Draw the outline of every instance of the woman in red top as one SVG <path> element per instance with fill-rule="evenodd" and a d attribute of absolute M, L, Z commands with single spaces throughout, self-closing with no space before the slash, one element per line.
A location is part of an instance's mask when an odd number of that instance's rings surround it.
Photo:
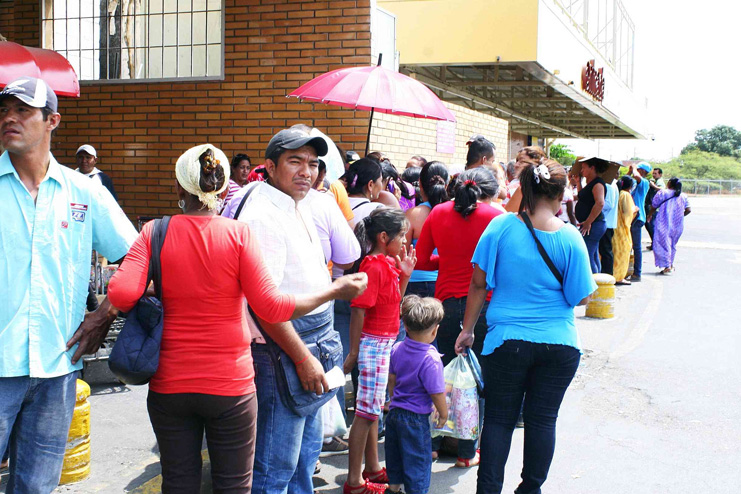
<path fill-rule="evenodd" d="M 207 144 L 190 149 L 178 159 L 176 169 L 179 204 L 184 214 L 171 218 L 161 254 L 162 292 L 164 324 L 158 369 L 151 381 L 147 404 L 150 417 L 160 450 L 164 493 L 200 493 L 202 437 L 205 429 L 211 462 L 214 491 L 250 493 L 257 408 L 250 344 L 252 338 L 246 324 L 244 305 L 245 296 L 259 318 L 275 323 L 297 318 L 339 295 L 349 299 L 359 292 L 347 278 L 321 293 L 297 296 L 280 294 L 261 258 L 260 249 L 246 224 L 217 216 L 219 205 L 218 197 L 228 184 L 229 163 L 221 151 Z M 153 222 L 146 225 L 109 285 L 109 299 L 114 306 L 123 311 L 131 310 L 145 290 Z M 299 376 L 321 388 L 324 377 L 321 365 L 309 352 L 296 333 L 287 324 L 269 334 L 296 363 Z"/>
<path fill-rule="evenodd" d="M 480 167 L 467 170 L 460 175 L 455 190 L 455 200 L 438 206 L 432 210 L 424 224 L 417 245 L 417 269 L 428 270 L 438 270 L 435 298 L 442 301 L 445 314 L 438 331 L 437 345 L 446 366 L 455 356 L 455 344 L 464 316 L 468 293 L 473 271 L 471 260 L 480 237 L 492 219 L 502 213 L 489 204 L 498 195 L 498 182 L 492 172 L 486 168 Z M 477 465 L 479 461 L 475 441 L 458 440 L 458 467 L 467 467 Z M 480 357 L 487 328 L 484 307 L 475 326 L 474 352 Z M 440 448 L 442 437 L 433 439 L 433 457 Z M 432 255 L 436 247 L 439 254 Z"/>
<path fill-rule="evenodd" d="M 360 265 L 360 271 L 368 275 L 368 287 L 362 295 L 354 299 L 351 304 L 350 335 L 350 350 L 344 364 L 344 373 L 349 373 L 357 362 L 359 374 L 354 420 L 349 437 L 349 470 L 347 480 L 343 488 L 344 494 L 382 494 L 387 486 L 388 479 L 385 468 L 381 468 L 378 457 L 378 419 L 385 401 L 391 348 L 399 331 L 400 303 L 417 260 L 412 246 L 407 254 L 405 233 L 409 226 L 404 214 L 400 209 L 382 207 L 373 211 L 356 225 L 355 231 L 365 255 Z M 365 470 L 361 472 L 364 452 L 366 461 Z"/>

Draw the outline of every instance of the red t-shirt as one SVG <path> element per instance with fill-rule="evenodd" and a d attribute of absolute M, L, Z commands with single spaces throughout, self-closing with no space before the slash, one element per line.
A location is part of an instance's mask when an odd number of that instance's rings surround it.
<path fill-rule="evenodd" d="M 423 226 L 416 246 L 417 260 L 416 269 L 431 270 L 439 270 L 436 284 L 435 297 L 441 301 L 450 298 L 461 298 L 467 296 L 473 271 L 472 260 L 475 249 L 482 234 L 492 219 L 503 213 L 486 203 L 479 203 L 473 213 L 464 219 L 461 214 L 454 210 L 454 200 L 433 207 Z M 435 248 L 439 249 L 437 255 L 431 254 Z"/>
<path fill-rule="evenodd" d="M 363 334 L 384 337 L 396 337 L 399 331 L 400 309 L 401 296 L 399 276 L 401 271 L 397 268 L 393 258 L 382 254 L 368 256 L 361 263 L 359 271 L 367 273 L 368 279 L 367 288 L 364 293 L 352 300 L 351 307 L 366 309 L 363 328 Z"/>
<path fill-rule="evenodd" d="M 295 308 L 294 296 L 280 294 L 262 259 L 258 244 L 245 223 L 219 217 L 177 215 L 171 219 L 161 254 L 164 325 L 158 369 L 150 383 L 150 390 L 161 393 L 198 393 L 227 396 L 238 396 L 255 392 L 254 372 L 250 349 L 251 337 L 244 314 L 244 296 L 258 315 L 272 323 L 289 320 Z M 153 225 L 152 221 L 145 226 L 109 285 L 109 300 L 116 307 L 127 312 L 133 307 L 144 291 L 150 254 L 150 241 Z"/>

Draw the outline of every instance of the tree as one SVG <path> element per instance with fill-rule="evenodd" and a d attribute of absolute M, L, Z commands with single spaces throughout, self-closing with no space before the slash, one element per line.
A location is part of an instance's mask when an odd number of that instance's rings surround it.
<path fill-rule="evenodd" d="M 576 157 L 572 152 L 568 146 L 563 144 L 555 144 L 551 145 L 549 150 L 550 158 L 557 161 L 566 167 L 571 167 L 575 163 Z"/>
<path fill-rule="evenodd" d="M 733 127 L 724 125 L 718 125 L 709 130 L 703 129 L 697 131 L 695 137 L 695 142 L 691 143 L 682 150 L 681 154 L 685 154 L 695 150 L 716 153 L 722 156 L 733 156 L 737 157 L 741 156 L 741 133 Z"/>

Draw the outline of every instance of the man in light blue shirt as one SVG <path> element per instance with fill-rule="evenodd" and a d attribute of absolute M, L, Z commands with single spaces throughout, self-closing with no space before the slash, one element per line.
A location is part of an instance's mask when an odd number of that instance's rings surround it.
<path fill-rule="evenodd" d="M 635 204 L 638 208 L 638 214 L 631 225 L 631 233 L 633 246 L 634 260 L 634 267 L 633 274 L 630 279 L 631 282 L 640 282 L 642 273 L 642 254 L 641 231 L 646 221 L 645 199 L 649 189 L 649 181 L 645 178 L 652 170 L 651 165 L 646 162 L 640 162 L 637 166 L 632 164 L 629 171 L 631 176 L 636 180 L 636 186 L 631 193 Z"/>
<path fill-rule="evenodd" d="M 606 221 L 606 231 L 599 243 L 599 252 L 601 259 L 601 272 L 612 276 L 614 259 L 612 247 L 612 241 L 614 230 L 617 226 L 618 214 L 618 205 L 619 191 L 614 179 L 610 184 L 606 184 L 605 203 L 602 210 Z"/>
<path fill-rule="evenodd" d="M 56 96 L 43 80 L 27 77 L 9 83 L 0 94 L 0 142 L 5 150 L 0 157 L 0 265 L 0 305 L 0 451 L 10 445 L 10 474 L 6 493 L 49 494 L 59 482 L 67 435 L 75 403 L 76 377 L 82 366 L 81 355 L 98 350 L 116 313 L 106 298 L 98 310 L 84 316 L 93 248 L 112 261 L 123 258 L 136 236 L 136 231 L 109 193 L 99 184 L 59 164 L 50 153 L 51 133 L 60 123 Z"/>

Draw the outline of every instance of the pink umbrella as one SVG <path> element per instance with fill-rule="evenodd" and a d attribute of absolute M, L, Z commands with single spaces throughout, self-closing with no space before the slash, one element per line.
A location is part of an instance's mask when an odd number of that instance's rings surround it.
<path fill-rule="evenodd" d="M 455 117 L 435 94 L 423 84 L 407 76 L 381 66 L 381 54 L 377 66 L 354 67 L 334 70 L 314 78 L 289 94 L 288 97 L 295 97 L 303 100 L 314 101 L 348 108 L 371 111 L 366 150 L 367 156 L 374 111 L 420 118 L 426 118 L 438 120 L 456 121 Z"/>
<path fill-rule="evenodd" d="M 19 78 L 30 76 L 44 80 L 58 96 L 80 97 L 80 87 L 76 73 L 66 58 L 54 51 L 38 48 L 28 47 L 11 42 L 0 42 L 0 88 Z"/>

